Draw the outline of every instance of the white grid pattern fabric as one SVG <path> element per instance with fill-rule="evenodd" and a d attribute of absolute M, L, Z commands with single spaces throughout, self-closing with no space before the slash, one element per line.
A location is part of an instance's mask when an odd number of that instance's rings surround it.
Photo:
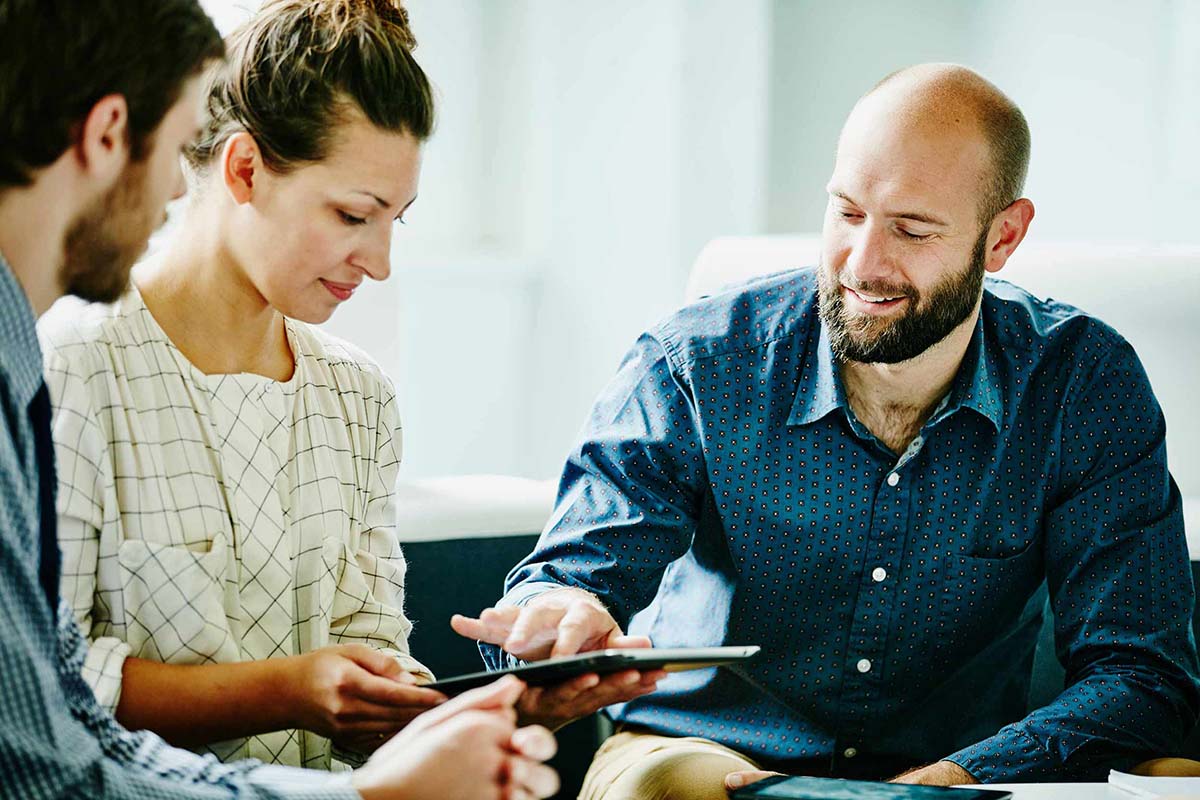
<path fill-rule="evenodd" d="M 399 464 L 400 432 L 393 387 L 369 357 L 311 326 L 288 321 L 287 329 L 297 368 L 286 384 L 253 375 L 204 375 L 181 354 L 155 321 L 135 289 L 111 306 L 61 302 L 39 324 L 52 400 L 59 481 L 58 505 L 63 563 L 62 592 L 92 643 L 83 672 L 103 705 L 116 708 L 125 656 L 182 664 L 225 663 L 292 655 L 335 643 L 362 642 L 392 653 L 405 669 L 429 677 L 429 671 L 407 653 L 411 625 L 402 612 L 405 563 L 394 532 L 394 486 Z M 328 740 L 306 731 L 282 731 L 204 747 L 223 760 L 251 757 L 270 763 L 329 768 L 331 751 Z"/>

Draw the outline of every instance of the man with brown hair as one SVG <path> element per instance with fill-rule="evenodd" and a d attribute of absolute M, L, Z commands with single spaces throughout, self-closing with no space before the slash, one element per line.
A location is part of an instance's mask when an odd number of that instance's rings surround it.
<path fill-rule="evenodd" d="M 544 729 L 516 728 L 513 705 L 525 687 L 511 678 L 450 701 L 416 719 L 356 773 L 338 775 L 244 762 L 228 765 L 168 746 L 154 734 L 125 731 L 98 703 L 80 673 L 87 649 L 70 608 L 59 600 L 60 564 L 55 532 L 55 479 L 48 398 L 34 320 L 65 292 L 96 301 L 114 300 L 127 286 L 130 268 L 164 215 L 165 202 L 184 193 L 179 153 L 197 134 L 202 87 L 199 73 L 224 53 L 219 35 L 195 0 L 0 0 L 0 347 L 0 795 L 6 798 L 359 798 L 379 800 L 536 798 L 552 794 L 558 784 L 552 771 L 540 763 L 554 753 L 553 739 Z"/>
<path fill-rule="evenodd" d="M 1167 471 L 1163 419 L 1137 355 L 1115 331 L 1081 311 L 984 276 L 999 271 L 1024 238 L 1035 209 L 1021 194 L 1029 155 L 1029 131 L 1020 110 L 994 86 L 967 68 L 936 63 L 902 70 L 860 99 L 844 124 L 829 185 L 820 266 L 759 279 L 689 306 L 642 336 L 600 398 L 563 473 L 557 508 L 535 551 L 510 574 L 505 600 L 476 619 L 456 618 L 458 632 L 487 641 L 490 661 L 574 653 L 623 634 L 648 635 L 657 646 L 762 645 L 761 655 L 743 668 L 673 675 L 656 693 L 612 708 L 619 732 L 597 754 L 581 795 L 585 800 L 678 797 L 720 799 L 728 773 L 757 770 L 931 784 L 1095 779 L 1176 747 L 1196 723 L 1200 697 L 1190 626 L 1193 600 L 1179 493 Z M 1041 624 L 1042 584 L 1048 586 L 1067 686 L 1052 703 L 1029 710 L 1030 660 Z"/>

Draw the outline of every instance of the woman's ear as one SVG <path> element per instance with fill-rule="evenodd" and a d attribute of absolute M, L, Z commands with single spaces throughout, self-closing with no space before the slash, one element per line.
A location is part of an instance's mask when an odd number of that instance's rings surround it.
<path fill-rule="evenodd" d="M 253 198 L 257 181 L 263 177 L 264 166 L 258 144 L 249 133 L 239 132 L 230 136 L 223 147 L 220 158 L 220 173 L 224 184 L 232 199 L 239 204 L 249 203 Z"/>

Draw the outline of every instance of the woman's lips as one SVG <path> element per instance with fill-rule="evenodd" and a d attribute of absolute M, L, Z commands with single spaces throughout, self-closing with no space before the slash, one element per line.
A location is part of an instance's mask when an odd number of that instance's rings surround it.
<path fill-rule="evenodd" d="M 323 279 L 319 280 L 324 286 L 339 302 L 347 300 L 353 295 L 356 285 L 350 284 L 343 284 L 337 283 Z"/>

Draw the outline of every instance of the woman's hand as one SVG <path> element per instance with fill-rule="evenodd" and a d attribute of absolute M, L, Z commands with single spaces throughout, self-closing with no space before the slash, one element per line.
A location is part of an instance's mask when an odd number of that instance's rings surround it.
<path fill-rule="evenodd" d="M 443 694 L 417 685 L 414 677 L 402 669 L 394 658 L 361 644 L 346 644 L 326 647 L 285 660 L 284 692 L 289 696 L 294 713 L 293 726 L 326 736 L 340 746 L 362 752 L 371 752 L 421 713 L 447 700 Z"/>

